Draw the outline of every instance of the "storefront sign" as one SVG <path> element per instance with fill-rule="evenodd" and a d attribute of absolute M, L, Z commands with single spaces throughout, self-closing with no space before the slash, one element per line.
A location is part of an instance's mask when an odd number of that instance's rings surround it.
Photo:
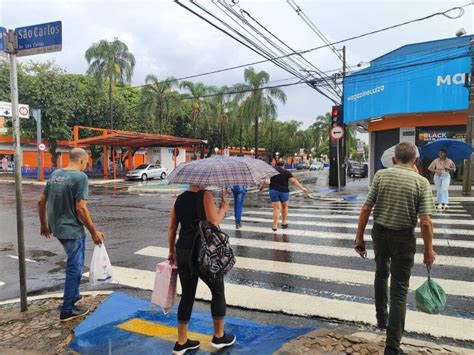
<path fill-rule="evenodd" d="M 420 142 L 430 142 L 435 141 L 441 139 L 454 139 L 459 140 L 464 142 L 466 137 L 465 133 L 454 132 L 444 131 L 435 131 L 437 132 L 431 131 L 433 132 L 419 132 L 419 136 L 418 138 Z"/>
<path fill-rule="evenodd" d="M 469 89 L 467 84 L 471 66 L 471 58 L 469 54 L 469 35 L 461 38 L 455 38 L 443 41 L 428 42 L 417 45 L 403 47 L 379 59 L 374 60 L 369 67 L 346 77 L 344 87 L 344 123 L 350 123 L 387 115 L 432 112 L 463 110 L 467 109 Z"/>

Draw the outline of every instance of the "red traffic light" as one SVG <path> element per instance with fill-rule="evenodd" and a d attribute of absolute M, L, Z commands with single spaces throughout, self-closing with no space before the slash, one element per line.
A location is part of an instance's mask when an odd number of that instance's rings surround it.
<path fill-rule="evenodd" d="M 339 108 L 338 106 L 334 106 L 332 109 L 332 116 L 335 117 L 339 116 Z"/>

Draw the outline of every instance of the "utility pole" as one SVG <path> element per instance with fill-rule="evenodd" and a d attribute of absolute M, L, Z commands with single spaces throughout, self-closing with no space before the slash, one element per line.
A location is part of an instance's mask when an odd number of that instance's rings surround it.
<path fill-rule="evenodd" d="M 339 142 L 342 146 L 341 152 L 337 154 L 341 164 L 338 168 L 340 179 L 340 185 L 345 186 L 346 184 L 346 169 L 345 165 L 347 152 L 347 131 L 346 126 L 343 122 L 344 133 L 345 131 L 344 138 Z M 342 86 L 341 103 L 341 107 L 343 108 L 342 112 L 344 112 L 344 82 L 346 74 L 346 48 L 347 47 L 343 46 L 342 51 L 343 62 L 342 71 Z"/>
<path fill-rule="evenodd" d="M 27 311 L 27 298 L 26 275 L 25 255 L 24 234 L 23 203 L 22 205 L 22 177 L 21 173 L 22 159 L 22 155 L 20 137 L 20 127 L 18 107 L 18 91 L 17 68 L 17 51 L 18 53 L 16 32 L 10 29 L 6 35 L 5 52 L 9 54 L 10 66 L 10 80 L 12 111 L 13 135 L 15 150 L 14 158 L 15 162 L 15 185 L 16 203 L 17 225 L 18 254 L 19 266 L 20 294 L 21 311 Z"/>
<path fill-rule="evenodd" d="M 474 147 L 474 87 L 473 89 L 474 84 L 473 82 L 474 76 L 474 56 L 471 54 L 471 70 L 469 84 L 469 92 L 468 115 L 466 129 L 466 143 Z M 472 193 L 472 156 L 468 159 L 464 159 L 463 184 L 462 193 L 467 195 Z"/>

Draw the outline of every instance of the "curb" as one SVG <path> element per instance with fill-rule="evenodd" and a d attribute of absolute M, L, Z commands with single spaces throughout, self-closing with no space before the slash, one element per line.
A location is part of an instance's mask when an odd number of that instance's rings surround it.
<path fill-rule="evenodd" d="M 51 293 L 47 294 L 39 295 L 35 296 L 27 297 L 27 301 L 32 301 L 53 298 L 51 299 L 63 298 L 63 293 Z M 105 291 L 81 291 L 81 295 L 86 296 L 108 295 L 113 293 L 115 291 L 109 291 L 103 290 Z M 0 301 L 0 306 L 18 303 L 20 302 L 20 298 L 17 298 L 8 300 L 2 301 Z"/>

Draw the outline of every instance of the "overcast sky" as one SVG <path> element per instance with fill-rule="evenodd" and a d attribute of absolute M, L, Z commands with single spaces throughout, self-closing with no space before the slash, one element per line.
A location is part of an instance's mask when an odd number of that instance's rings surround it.
<path fill-rule="evenodd" d="M 84 56 L 85 50 L 93 43 L 103 39 L 111 40 L 116 37 L 125 42 L 137 60 L 133 80 L 134 85 L 143 84 L 146 75 L 152 73 L 163 79 L 168 76 L 180 77 L 260 60 L 259 56 L 182 8 L 171 0 L 136 0 L 132 1 L 102 0 L 0 0 L 0 26 L 11 28 L 61 20 L 63 28 L 63 51 L 54 53 L 27 57 L 36 61 L 53 60 L 70 73 L 85 73 L 87 66 Z M 295 0 L 302 9 L 332 42 L 444 10 L 457 5 L 463 5 L 471 1 L 441 0 L 371 1 L 349 0 Z M 350 65 L 368 61 L 406 44 L 452 37 L 459 28 L 464 27 L 469 34 L 473 32 L 473 13 L 471 5 L 462 18 L 454 20 L 438 17 L 346 43 L 347 51 L 347 60 Z M 270 30 L 295 49 L 300 50 L 322 45 L 321 41 L 300 19 L 285 0 L 240 0 L 239 5 L 250 13 Z M 295 119 L 303 122 L 305 127 L 314 122 L 315 117 L 330 110 L 331 102 L 304 84 L 285 88 L 287 99 L 286 105 L 279 105 L 278 113 L 281 120 Z M 326 49 L 307 54 L 307 59 L 322 70 L 330 70 L 340 67 L 341 63 L 333 53 Z M 195 79 L 212 85 L 232 85 L 243 80 L 243 68 L 219 74 Z M 271 80 L 289 79 L 292 75 L 270 63 L 256 65 L 257 70 L 264 70 L 270 73 Z M 198 1 L 218 13 L 217 7 L 209 0 Z"/>

